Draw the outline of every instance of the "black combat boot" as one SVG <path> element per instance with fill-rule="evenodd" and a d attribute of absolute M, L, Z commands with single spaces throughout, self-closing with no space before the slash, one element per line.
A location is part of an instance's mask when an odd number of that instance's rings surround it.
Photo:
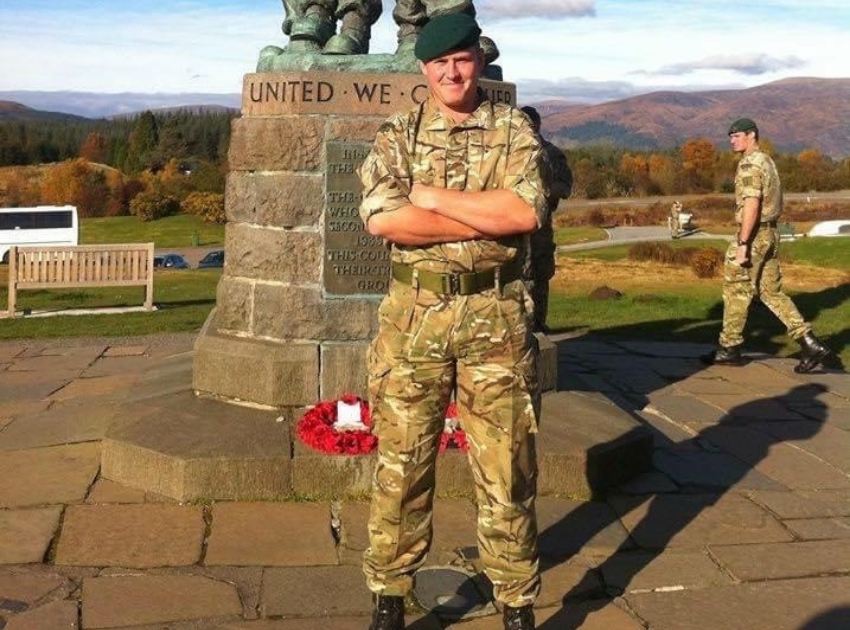
<path fill-rule="evenodd" d="M 799 363 L 793 370 L 797 373 L 808 373 L 812 371 L 822 364 L 824 359 L 828 357 L 831 353 L 829 349 L 811 332 L 807 332 L 803 337 L 798 340 L 802 350 L 802 356 Z"/>
<path fill-rule="evenodd" d="M 741 353 L 741 345 L 729 347 L 719 346 L 710 353 L 699 357 L 703 363 L 709 365 L 734 365 L 739 366 L 744 364 L 744 360 Z"/>
<path fill-rule="evenodd" d="M 532 604 L 520 607 L 513 607 L 505 606 L 503 614 L 504 630 L 535 630 L 535 622 Z"/>
<path fill-rule="evenodd" d="M 368 630 L 404 630 L 405 626 L 404 617 L 404 598 L 400 596 L 388 596 L 378 595 L 374 597 L 374 608 L 371 623 Z"/>

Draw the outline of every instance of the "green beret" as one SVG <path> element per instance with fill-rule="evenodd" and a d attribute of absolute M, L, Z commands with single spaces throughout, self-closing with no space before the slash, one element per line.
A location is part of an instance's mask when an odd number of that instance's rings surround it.
<path fill-rule="evenodd" d="M 756 123 L 752 120 L 748 118 L 742 118 L 733 122 L 730 127 L 728 133 L 729 135 L 740 132 L 758 131 Z"/>
<path fill-rule="evenodd" d="M 464 13 L 450 13 L 436 16 L 429 20 L 419 34 L 414 49 L 415 56 L 421 61 L 426 62 L 454 51 L 473 47 L 478 45 L 481 31 L 474 18 Z"/>

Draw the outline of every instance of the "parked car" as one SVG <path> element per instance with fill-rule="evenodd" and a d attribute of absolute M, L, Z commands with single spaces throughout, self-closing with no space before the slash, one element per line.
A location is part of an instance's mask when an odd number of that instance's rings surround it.
<path fill-rule="evenodd" d="M 165 254 L 158 254 L 154 256 L 154 268 L 186 269 L 190 268 L 189 264 L 185 260 L 182 255 L 171 253 Z"/>
<path fill-rule="evenodd" d="M 224 250 L 215 250 L 210 252 L 201 259 L 198 265 L 198 268 L 220 268 L 224 266 L 224 258 L 225 254 Z"/>

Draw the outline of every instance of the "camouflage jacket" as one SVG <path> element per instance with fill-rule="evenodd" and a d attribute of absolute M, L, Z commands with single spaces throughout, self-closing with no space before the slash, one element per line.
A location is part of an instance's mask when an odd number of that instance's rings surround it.
<path fill-rule="evenodd" d="M 392 116 L 379 129 L 372 151 L 359 170 L 364 192 L 360 212 L 364 224 L 376 213 L 393 211 L 410 204 L 408 197 L 413 183 L 466 191 L 505 189 L 513 191 L 534 210 L 541 226 L 547 214 L 546 192 L 540 169 L 541 144 L 524 114 L 511 106 L 487 101 L 482 92 L 482 102 L 469 118 L 458 124 L 447 117 L 430 101 L 407 112 Z M 392 260 L 439 272 L 481 270 L 526 254 L 528 235 L 517 235 L 493 240 L 476 240 L 421 246 L 392 246 Z"/>
<path fill-rule="evenodd" d="M 742 213 L 745 199 L 755 197 L 761 201 L 761 211 L 760 222 L 773 221 L 778 219 L 783 209 L 783 195 L 781 185 L 775 164 L 767 154 L 759 150 L 754 150 L 744 155 L 738 164 L 735 180 L 736 208 L 736 222 L 740 224 L 742 220 Z"/>

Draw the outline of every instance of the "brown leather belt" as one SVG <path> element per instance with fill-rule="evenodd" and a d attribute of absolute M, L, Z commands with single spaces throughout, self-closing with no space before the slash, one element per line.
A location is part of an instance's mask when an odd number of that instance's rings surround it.
<path fill-rule="evenodd" d="M 778 220 L 772 220 L 770 221 L 760 222 L 759 225 L 767 227 L 776 228 L 778 224 Z"/>
<path fill-rule="evenodd" d="M 483 271 L 459 273 L 441 273 L 415 269 L 412 265 L 392 262 L 392 275 L 395 280 L 408 285 L 414 285 L 414 274 L 419 287 L 435 293 L 446 295 L 471 295 L 490 289 L 503 286 L 522 277 L 522 261 L 515 259 L 509 262 Z"/>

